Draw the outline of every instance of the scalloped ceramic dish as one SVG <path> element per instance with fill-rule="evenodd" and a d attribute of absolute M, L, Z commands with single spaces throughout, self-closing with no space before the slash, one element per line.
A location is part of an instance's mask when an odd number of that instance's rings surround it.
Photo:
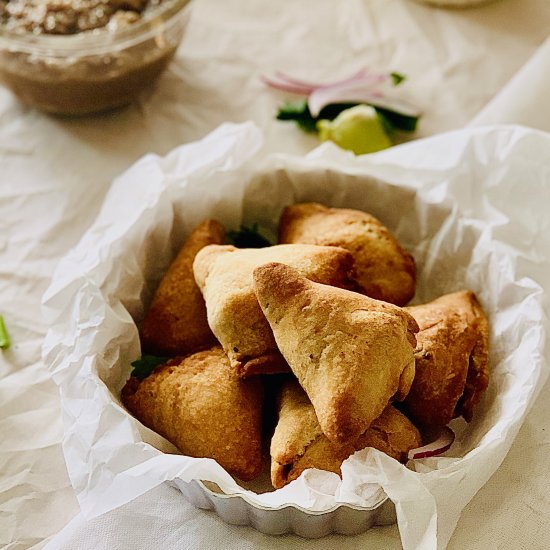
<path fill-rule="evenodd" d="M 306 538 L 319 538 L 330 534 L 355 535 L 362 533 L 374 526 L 396 524 L 395 506 L 388 497 L 384 497 L 378 504 L 369 508 L 357 507 L 349 505 L 340 505 L 323 512 L 308 511 L 295 505 L 291 505 L 269 508 L 250 503 L 243 495 L 228 495 L 219 491 L 214 484 L 198 481 L 186 483 L 174 479 L 174 484 L 191 503 L 198 508 L 213 511 L 225 522 L 232 525 L 249 526 L 265 534 L 271 535 L 294 534 Z"/>

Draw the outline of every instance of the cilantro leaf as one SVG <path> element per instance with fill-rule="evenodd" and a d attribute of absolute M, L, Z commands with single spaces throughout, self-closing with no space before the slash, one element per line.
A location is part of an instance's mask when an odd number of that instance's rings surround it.
<path fill-rule="evenodd" d="M 399 85 L 406 80 L 407 77 L 401 73 L 395 72 L 391 72 L 390 75 L 392 82 L 394 86 L 398 86 Z"/>
<path fill-rule="evenodd" d="M 354 106 L 358 105 L 358 103 L 340 103 L 327 105 L 320 112 L 318 117 L 312 117 L 306 100 L 299 100 L 297 101 L 289 101 L 283 104 L 280 108 L 277 115 L 277 120 L 292 121 L 297 123 L 300 128 L 309 133 L 317 132 L 317 123 L 320 119 L 331 120 L 335 118 L 343 111 Z"/>
<path fill-rule="evenodd" d="M 306 99 L 302 100 L 294 101 L 287 101 L 280 107 L 276 117 L 279 120 L 287 121 L 291 120 L 297 123 L 300 128 L 309 133 L 313 133 L 316 132 L 316 124 L 317 120 L 311 115 Z"/>
<path fill-rule="evenodd" d="M 323 108 L 317 117 L 313 117 L 310 112 L 306 100 L 285 103 L 279 110 L 277 117 L 280 120 L 290 120 L 294 121 L 303 129 L 308 132 L 313 132 L 317 131 L 316 126 L 318 121 L 322 119 L 333 121 L 339 114 L 345 110 L 361 104 L 357 102 L 329 104 Z M 381 119 L 387 132 L 392 132 L 398 130 L 408 132 L 415 132 L 420 117 L 407 115 L 389 109 L 378 107 L 373 105 Z M 397 73 L 392 73 L 394 82 L 398 81 L 402 82 L 405 77 Z"/>
<path fill-rule="evenodd" d="M 143 379 L 150 375 L 156 367 L 162 365 L 168 361 L 168 357 L 163 357 L 151 355 L 143 355 L 141 358 L 136 360 L 131 363 L 133 370 L 131 373 L 131 376 Z"/>
<path fill-rule="evenodd" d="M 6 328 L 4 320 L 1 314 L 0 317 L 0 349 L 1 349 L 5 350 L 9 348 L 11 344 L 11 340 Z"/>
<path fill-rule="evenodd" d="M 327 105 L 322 108 L 317 119 L 318 120 L 322 119 L 327 120 L 333 120 L 341 113 L 346 110 L 361 104 L 357 102 L 350 102 L 348 103 L 335 103 Z"/>
<path fill-rule="evenodd" d="M 375 108 L 387 131 L 391 132 L 397 130 L 408 132 L 413 132 L 416 130 L 419 118 L 418 116 L 414 116 L 408 115 L 387 109 L 376 107 Z"/>
<path fill-rule="evenodd" d="M 259 233 L 257 222 L 250 227 L 241 225 L 239 230 L 234 230 L 227 232 L 227 237 L 230 243 L 239 248 L 261 248 L 271 246 L 271 243 Z"/>

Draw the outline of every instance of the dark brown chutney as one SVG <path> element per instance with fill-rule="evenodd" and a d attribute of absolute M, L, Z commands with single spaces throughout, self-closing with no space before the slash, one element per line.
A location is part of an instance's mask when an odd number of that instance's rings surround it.
<path fill-rule="evenodd" d="M 146 9 L 160 4 L 163 0 L 0 0 L 0 26 L 6 30 L 18 33 L 49 34 L 65 35 L 105 28 L 109 30 L 115 30 L 139 20 Z"/>
<path fill-rule="evenodd" d="M 188 0 L 0 0 L 0 83 L 7 87 L 24 103 L 50 113 L 77 116 L 106 111 L 127 105 L 136 99 L 140 93 L 153 85 L 174 55 L 183 35 L 189 17 Z"/>

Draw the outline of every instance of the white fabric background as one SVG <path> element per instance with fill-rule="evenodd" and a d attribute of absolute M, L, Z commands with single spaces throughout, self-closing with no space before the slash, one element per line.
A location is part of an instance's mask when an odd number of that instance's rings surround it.
<path fill-rule="evenodd" d="M 353 548 L 369 545 L 373 548 L 400 548 L 397 528 L 378 528 L 356 538 L 334 537 L 313 542 L 294 537 L 270 538 L 247 528 L 230 528 L 212 514 L 192 509 L 172 488 L 162 487 L 120 510 L 88 523 L 81 518 L 65 470 L 60 444 L 62 434 L 57 393 L 40 362 L 40 348 L 46 328 L 40 313 L 40 298 L 59 258 L 76 242 L 94 218 L 112 178 L 148 150 L 163 154 L 177 145 L 203 136 L 223 121 L 255 120 L 267 135 L 266 151 L 306 152 L 317 143 L 290 125 L 273 121 L 274 109 L 284 96 L 264 88 L 257 76 L 278 69 L 316 79 L 343 76 L 364 65 L 406 72 L 414 100 L 427 111 L 418 134 L 427 135 L 466 125 L 532 55 L 550 31 L 550 2 L 546 0 L 506 0 L 468 11 L 441 11 L 402 0 L 277 0 L 197 0 L 187 35 L 174 62 L 159 84 L 157 92 L 124 111 L 81 121 L 51 118 L 19 106 L 7 91 L 0 88 L 0 308 L 15 344 L 0 356 L 0 545 L 11 550 L 42 546 L 51 539 L 49 548 L 211 548 L 223 545 L 227 548 Z M 547 480 L 550 408 L 545 388 L 503 465 L 467 508 L 448 548 L 542 549 L 550 547 L 550 484 Z M 538 85 L 548 85 L 549 57 L 539 57 Z M 547 105 L 547 94 L 530 93 L 529 109 L 539 101 L 541 110 Z M 507 122 L 519 122 L 524 110 L 517 110 Z M 522 87 L 512 89 L 513 107 Z M 74 517 L 58 538 L 51 538 Z"/>

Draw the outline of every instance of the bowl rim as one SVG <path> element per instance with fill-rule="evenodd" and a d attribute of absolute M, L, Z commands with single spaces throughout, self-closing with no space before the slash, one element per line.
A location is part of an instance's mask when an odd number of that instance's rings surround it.
<path fill-rule="evenodd" d="M 191 4 L 193 0 L 164 0 L 161 4 L 146 11 L 140 20 L 117 31 L 110 31 L 103 27 L 89 31 L 67 35 L 19 33 L 8 30 L 0 26 L 0 49 L 6 49 L 44 56 L 61 57 L 85 57 L 120 50 L 150 39 L 178 20 L 178 16 Z"/>
<path fill-rule="evenodd" d="M 355 511 L 361 512 L 372 511 L 376 510 L 389 500 L 388 494 L 384 493 L 378 501 L 370 506 L 363 506 L 351 503 L 337 502 L 329 508 L 324 510 L 313 510 L 305 508 L 296 503 L 290 502 L 277 505 L 264 505 L 251 501 L 245 493 L 225 493 L 220 488 L 220 493 L 209 488 L 205 483 L 213 483 L 198 479 L 194 480 L 205 493 L 212 498 L 224 500 L 242 500 L 254 508 L 265 511 L 276 511 L 288 509 L 295 509 L 310 516 L 320 516 L 332 513 L 341 508 L 348 508 Z"/>

